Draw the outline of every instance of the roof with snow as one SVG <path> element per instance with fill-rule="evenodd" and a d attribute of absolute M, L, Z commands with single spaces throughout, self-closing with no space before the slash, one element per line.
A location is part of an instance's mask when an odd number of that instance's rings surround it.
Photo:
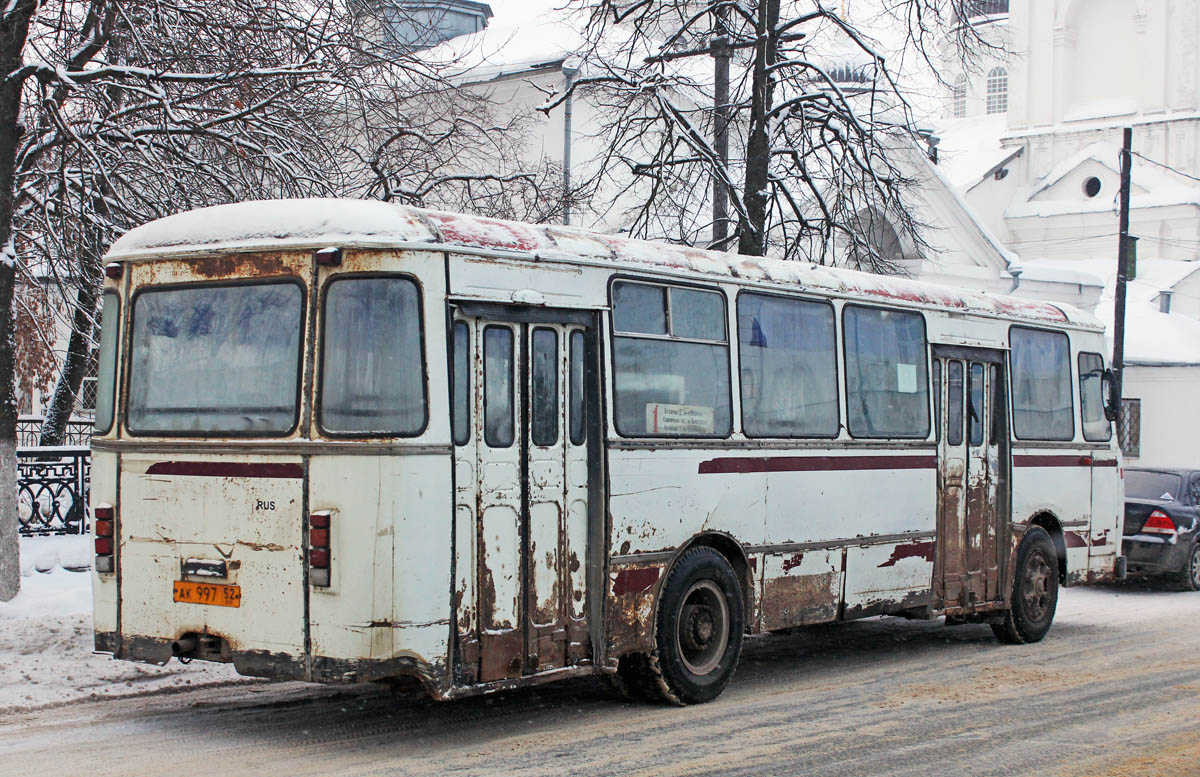
<path fill-rule="evenodd" d="M 131 230 L 112 246 L 106 258 L 111 261 L 263 250 L 310 249 L 325 247 L 454 250 L 535 261 L 556 261 L 780 284 L 836 295 L 861 295 L 961 312 L 1098 328 L 1102 325 L 1093 317 L 1069 306 L 962 290 L 929 283 L 807 263 L 736 255 L 602 234 L 569 227 L 535 225 L 416 208 L 370 200 L 304 199 L 248 202 L 217 206 L 174 215 Z"/>

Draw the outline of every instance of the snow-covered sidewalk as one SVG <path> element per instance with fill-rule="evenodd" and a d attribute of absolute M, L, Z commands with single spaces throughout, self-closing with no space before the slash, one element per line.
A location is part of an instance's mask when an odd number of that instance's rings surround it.
<path fill-rule="evenodd" d="M 92 608 L 89 537 L 50 537 L 46 538 L 22 538 L 22 590 L 14 600 L 0 604 L 0 714 L 79 700 L 150 693 L 182 686 L 197 686 L 247 681 L 226 665 L 198 662 L 187 666 L 174 662 L 162 667 L 136 664 L 93 654 Z"/>

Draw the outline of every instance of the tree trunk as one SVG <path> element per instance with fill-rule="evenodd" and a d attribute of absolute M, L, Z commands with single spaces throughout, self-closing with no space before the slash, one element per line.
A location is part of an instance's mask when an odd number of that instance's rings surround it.
<path fill-rule="evenodd" d="M 16 280 L 16 259 L 13 244 L 13 216 L 16 155 L 22 131 L 20 123 L 20 99 L 23 82 L 12 75 L 20 68 L 31 19 L 38 4 L 36 0 L 14 0 L 0 12 L 0 601 L 7 601 L 16 596 L 20 588 L 16 438 L 18 416 L 15 389 L 15 352 L 13 304 Z"/>
<path fill-rule="evenodd" d="M 81 384 L 90 362 L 92 338 L 96 313 L 96 307 L 101 285 L 93 270 L 95 262 L 85 260 L 77 296 L 67 354 L 42 426 L 39 444 L 43 446 L 56 446 L 64 444 L 67 427 L 78 397 Z"/>
<path fill-rule="evenodd" d="M 759 0 L 758 17 L 758 41 L 755 48 L 749 134 L 746 155 L 746 171 L 744 195 L 746 215 L 739 219 L 739 254 L 762 256 L 767 251 L 766 230 L 771 152 L 767 118 L 772 106 L 774 77 L 768 72 L 777 59 L 778 44 L 776 31 L 778 27 L 780 0 Z"/>

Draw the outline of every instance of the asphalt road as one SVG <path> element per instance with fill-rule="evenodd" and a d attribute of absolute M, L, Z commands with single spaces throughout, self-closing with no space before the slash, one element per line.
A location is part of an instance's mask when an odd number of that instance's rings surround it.
<path fill-rule="evenodd" d="M 258 683 L 65 705 L 0 717 L 0 775 L 166 775 L 194 777 L 341 775 L 856 775 L 1015 775 L 1181 777 L 1200 774 L 1200 596 L 1127 585 L 1064 591 L 1054 628 L 1041 644 L 1001 646 L 986 626 L 953 627 L 885 618 L 749 640 L 735 681 L 715 703 L 681 709 L 617 701 L 596 680 L 576 681 L 484 698 L 438 704 L 372 687 L 344 688 Z"/>

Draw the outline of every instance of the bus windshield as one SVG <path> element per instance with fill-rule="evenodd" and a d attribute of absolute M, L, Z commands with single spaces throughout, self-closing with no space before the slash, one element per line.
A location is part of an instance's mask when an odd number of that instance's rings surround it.
<path fill-rule="evenodd" d="M 288 432 L 295 426 L 297 414 L 303 299 L 302 287 L 290 281 L 247 285 L 183 287 L 146 290 L 134 300 L 129 384 L 128 425 L 134 432 L 176 434 L 222 432 L 234 434 L 275 435 Z"/>

